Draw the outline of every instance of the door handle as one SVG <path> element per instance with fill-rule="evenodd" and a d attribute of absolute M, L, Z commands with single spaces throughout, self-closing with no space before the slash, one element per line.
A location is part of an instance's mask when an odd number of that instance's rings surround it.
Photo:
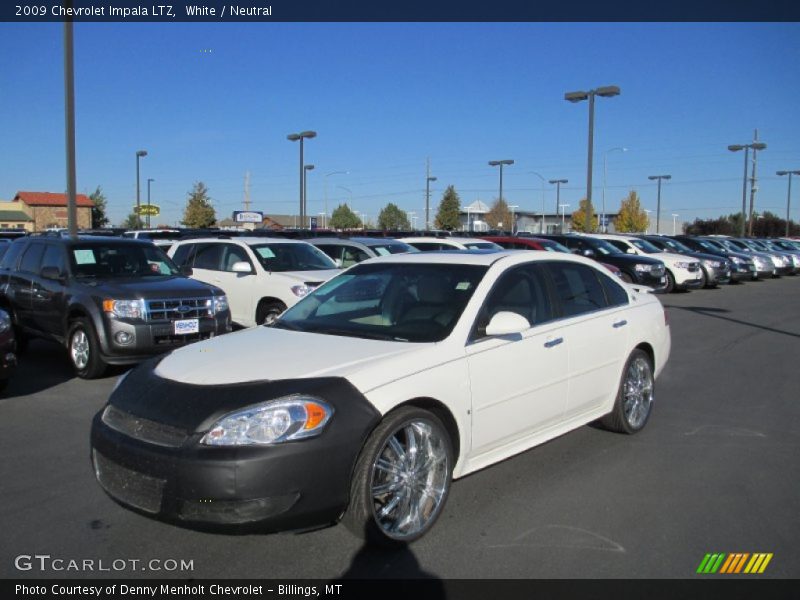
<path fill-rule="evenodd" d="M 551 348 L 556 346 L 560 344 L 564 341 L 562 337 L 559 337 L 545 342 L 544 345 L 545 348 Z"/>
<path fill-rule="evenodd" d="M 623 318 L 623 320 L 613 323 L 613 327 L 615 328 L 619 328 L 624 326 L 627 325 L 627 320 L 624 320 Z"/>

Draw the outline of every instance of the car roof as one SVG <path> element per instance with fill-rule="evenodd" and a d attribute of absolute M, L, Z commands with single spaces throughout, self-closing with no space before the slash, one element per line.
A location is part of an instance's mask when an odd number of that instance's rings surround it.
<path fill-rule="evenodd" d="M 208 237 L 188 238 L 175 241 L 175 246 L 184 245 L 190 243 L 237 243 L 247 245 L 270 243 L 293 244 L 308 244 L 307 240 L 300 240 L 278 237 L 254 236 L 245 237 L 243 236 L 238 236 L 234 237 Z"/>
<path fill-rule="evenodd" d="M 562 261 L 577 262 L 597 267 L 598 263 L 584 257 L 572 254 L 545 252 L 535 252 L 516 250 L 461 250 L 457 251 L 425 252 L 387 255 L 370 259 L 359 264 L 382 262 L 417 264 L 454 264 L 490 266 L 501 261 L 525 262 L 536 261 Z"/>

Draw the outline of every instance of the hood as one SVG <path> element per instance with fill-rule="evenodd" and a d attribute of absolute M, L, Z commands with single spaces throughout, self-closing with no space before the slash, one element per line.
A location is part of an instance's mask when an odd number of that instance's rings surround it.
<path fill-rule="evenodd" d="M 218 295 L 225 294 L 222 290 L 214 286 L 192 279 L 181 276 L 158 276 L 154 277 L 139 277 L 127 278 L 119 277 L 88 279 L 78 279 L 82 284 L 91 289 L 94 296 L 100 293 L 105 296 L 113 297 L 117 299 L 134 299 L 141 298 L 148 299 L 169 297 L 174 298 L 206 296 L 211 294 Z"/>
<path fill-rule="evenodd" d="M 341 273 L 342 269 L 328 269 L 324 270 L 300 271 L 279 272 L 281 271 L 275 272 L 267 271 L 268 275 L 279 275 L 298 282 L 298 283 L 315 282 L 324 282 Z"/>
<path fill-rule="evenodd" d="M 158 376 L 180 382 L 194 384 L 217 385 L 256 381 L 332 377 L 346 377 L 362 392 L 403 376 L 435 364 L 438 344 L 431 343 L 423 344 L 376 340 L 302 332 L 259 326 L 195 343 L 175 351 L 162 360 L 155 371 Z"/>
<path fill-rule="evenodd" d="M 649 256 L 657 258 L 662 261 L 674 263 L 675 262 L 687 262 L 687 260 L 692 261 L 691 257 L 685 255 L 668 252 L 660 252 L 658 253 L 650 254 Z M 696 259 L 693 260 L 696 262 Z"/>
<path fill-rule="evenodd" d="M 608 262 L 612 264 L 618 263 L 623 264 L 641 264 L 648 263 L 654 265 L 664 264 L 661 261 L 648 255 L 637 255 L 624 253 L 620 252 L 615 254 L 607 255 L 597 255 L 596 260 L 603 262 Z"/>

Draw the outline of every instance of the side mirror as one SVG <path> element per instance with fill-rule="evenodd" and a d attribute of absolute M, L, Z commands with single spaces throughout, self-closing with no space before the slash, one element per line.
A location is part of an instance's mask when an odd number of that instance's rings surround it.
<path fill-rule="evenodd" d="M 185 277 L 191 277 L 193 273 L 193 269 L 191 266 L 187 265 L 183 265 L 179 267 L 179 274 Z"/>
<path fill-rule="evenodd" d="M 486 334 L 489 336 L 500 336 L 512 334 L 519 334 L 529 329 L 531 326 L 527 319 L 517 313 L 506 311 L 500 311 L 493 316 L 486 328 Z"/>
<path fill-rule="evenodd" d="M 596 255 L 594 250 L 592 249 L 586 248 L 588 249 L 584 249 L 582 253 L 584 257 L 590 258 L 594 259 Z"/>
<path fill-rule="evenodd" d="M 231 270 L 236 273 L 252 273 L 253 271 L 252 267 L 249 262 L 245 261 L 238 261 L 240 262 L 235 262 L 232 266 Z"/>
<path fill-rule="evenodd" d="M 46 266 L 41 269 L 40 276 L 45 279 L 52 280 L 61 281 L 64 279 L 64 275 L 59 267 L 53 266 Z"/>

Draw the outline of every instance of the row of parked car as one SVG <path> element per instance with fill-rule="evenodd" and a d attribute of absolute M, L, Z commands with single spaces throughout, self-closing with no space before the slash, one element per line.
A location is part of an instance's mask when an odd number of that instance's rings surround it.
<path fill-rule="evenodd" d="M 0 335 L 0 383 L 14 370 L 15 352 L 1 337 L 16 334 L 16 347 L 24 348 L 30 337 L 43 337 L 64 344 L 77 374 L 85 378 L 99 377 L 109 364 L 131 364 L 182 345 L 229 332 L 234 328 L 273 323 L 284 311 L 341 270 L 373 257 L 416 252 L 473 250 L 490 252 L 506 249 L 578 254 L 598 261 L 621 280 L 665 293 L 796 273 L 800 270 L 800 241 L 789 239 L 758 240 L 720 237 L 590 234 L 523 236 L 490 235 L 479 238 L 414 236 L 397 239 L 381 237 L 317 237 L 304 240 L 258 236 L 241 236 L 227 231 L 175 240 L 176 232 L 136 232 L 123 237 L 81 236 L 76 240 L 63 236 L 27 236 L 12 242 L 0 242 Z"/>

